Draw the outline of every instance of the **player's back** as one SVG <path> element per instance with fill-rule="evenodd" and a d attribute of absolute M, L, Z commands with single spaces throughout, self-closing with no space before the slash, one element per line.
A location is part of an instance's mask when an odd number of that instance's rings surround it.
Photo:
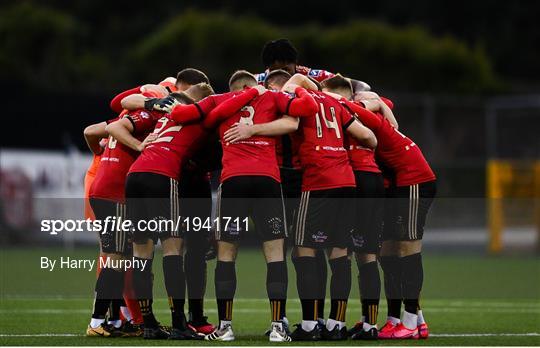
<path fill-rule="evenodd" d="M 355 185 L 354 177 L 344 145 L 344 126 L 350 124 L 352 116 L 337 100 L 318 91 L 309 91 L 319 106 L 317 114 L 313 116 L 300 118 L 299 136 L 302 138 L 299 152 L 301 165 L 304 171 L 303 178 L 303 190 L 317 190 L 351 186 Z"/>
<path fill-rule="evenodd" d="M 270 176 L 279 181 L 280 178 L 276 155 L 276 138 L 267 136 L 254 136 L 250 138 L 233 143 L 228 143 L 223 140 L 224 133 L 236 123 L 240 123 L 248 125 L 267 123 L 272 121 L 282 116 L 287 107 L 287 102 L 292 98 L 280 92 L 269 91 L 252 100 L 249 104 L 245 106 L 238 112 L 225 120 L 220 124 L 219 131 L 223 148 L 223 156 L 222 160 L 223 168 L 221 180 L 225 180 L 230 177 L 244 175 Z"/>

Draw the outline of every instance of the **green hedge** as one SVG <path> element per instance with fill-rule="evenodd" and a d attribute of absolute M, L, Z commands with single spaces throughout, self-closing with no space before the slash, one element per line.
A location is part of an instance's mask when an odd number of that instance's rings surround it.
<path fill-rule="evenodd" d="M 481 46 L 472 48 L 451 37 L 435 37 L 418 27 L 398 28 L 377 22 L 359 20 L 334 27 L 322 27 L 315 24 L 284 28 L 271 25 L 255 17 L 218 13 L 206 13 L 188 10 L 166 21 L 159 27 L 141 27 L 138 39 L 110 40 L 110 36 L 120 39 L 122 26 L 112 22 L 109 28 L 92 28 L 81 20 L 56 10 L 22 2 L 0 11 L 0 35 L 4 38 L 0 44 L 1 78 L 43 88 L 111 91 L 134 83 L 158 81 L 164 76 L 173 75 L 181 68 L 191 66 L 203 69 L 218 86 L 225 86 L 228 77 L 234 70 L 242 68 L 255 72 L 262 70 L 260 52 L 263 44 L 272 38 L 289 37 L 300 51 L 300 63 L 316 68 L 322 68 L 367 81 L 376 89 L 388 89 L 404 91 L 426 91 L 440 93 L 484 93 L 498 90 L 500 85 Z"/>

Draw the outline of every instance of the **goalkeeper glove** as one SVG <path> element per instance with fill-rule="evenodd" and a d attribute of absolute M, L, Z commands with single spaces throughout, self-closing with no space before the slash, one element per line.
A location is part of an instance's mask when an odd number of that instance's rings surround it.
<path fill-rule="evenodd" d="M 146 109 L 150 111 L 157 111 L 169 113 L 178 103 L 176 99 L 172 97 L 168 96 L 169 97 L 161 98 L 152 98 L 146 99 L 144 104 Z"/>

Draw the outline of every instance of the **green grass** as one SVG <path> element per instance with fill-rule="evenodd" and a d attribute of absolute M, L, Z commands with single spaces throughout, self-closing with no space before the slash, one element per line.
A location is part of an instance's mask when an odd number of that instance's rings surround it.
<path fill-rule="evenodd" d="M 540 259 L 532 257 L 492 257 L 432 254 L 424 256 L 425 280 L 423 292 L 423 306 L 433 337 L 426 341 L 374 342 L 369 345 L 540 345 Z M 37 345 L 205 345 L 205 342 L 185 342 L 145 341 L 141 339 L 95 339 L 82 336 L 88 323 L 91 310 L 95 271 L 56 270 L 52 272 L 40 269 L 40 256 L 55 258 L 66 256 L 92 259 L 96 253 L 93 249 L 82 249 L 71 252 L 55 249 L 5 249 L 0 252 L 0 345 Z M 231 345 L 269 345 L 262 334 L 269 325 L 269 307 L 265 299 L 265 270 L 264 259 L 259 251 L 245 249 L 240 252 L 237 269 L 238 273 L 238 288 L 234 310 L 234 327 L 237 338 Z M 155 292 L 157 317 L 166 325 L 170 321 L 165 296 L 158 253 L 154 267 L 156 288 Z M 288 318 L 294 323 L 300 320 L 300 306 L 296 299 L 295 272 L 291 266 L 289 276 L 289 287 Z M 215 263 L 210 261 L 206 308 L 211 322 L 216 321 L 213 285 L 213 270 Z M 357 285 L 353 281 L 353 289 L 347 315 L 350 326 L 360 317 Z M 367 345 L 362 342 L 345 341 L 338 345 Z M 384 320 L 385 306 L 382 300 L 380 323 Z M 493 336 L 464 336 L 467 334 L 489 334 Z M 319 341 L 316 345 L 337 345 Z M 527 337 L 526 333 L 537 333 Z M 357 276 L 354 270 L 353 279 Z"/>

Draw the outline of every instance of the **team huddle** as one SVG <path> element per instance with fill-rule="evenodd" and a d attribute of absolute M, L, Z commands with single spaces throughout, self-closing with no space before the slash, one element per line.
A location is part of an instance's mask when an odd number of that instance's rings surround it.
<path fill-rule="evenodd" d="M 88 126 L 83 134 L 95 158 L 85 180 L 85 188 L 89 202 L 88 213 L 100 220 L 112 217 L 133 221 L 177 221 L 179 217 L 188 217 L 179 225 L 170 224 L 156 231 L 134 228 L 131 232 L 119 229 L 100 233 L 100 257 L 115 260 L 133 257 L 135 267 L 129 269 L 101 268 L 96 281 L 94 308 L 86 335 L 109 337 L 142 336 L 146 339 L 229 341 L 235 340 L 233 328 L 233 306 L 237 282 L 235 262 L 240 241 L 248 234 L 257 234 L 267 263 L 266 288 L 270 305 L 271 328 L 266 332 L 271 342 L 357 339 L 361 340 L 427 338 L 429 333 L 419 302 L 423 281 L 422 240 L 426 217 L 436 193 L 436 178 L 417 145 L 399 130 L 392 101 L 377 94 L 366 83 L 322 70 L 316 70 L 297 65 L 297 51 L 287 39 L 269 41 L 261 51 L 265 72 L 256 75 L 242 69 L 233 73 L 229 81 L 229 93 L 215 94 L 208 78 L 202 71 L 187 68 L 157 84 L 146 84 L 121 93 L 111 100 L 111 109 L 119 114 L 116 118 Z M 153 312 L 153 267 L 154 249 L 159 239 L 163 253 L 163 275 L 172 317 L 171 326 L 160 325 Z M 296 273 L 296 282 L 303 318 L 294 331 L 290 331 L 286 313 L 288 280 L 287 262 L 289 251 Z M 363 318 L 354 327 L 346 329 L 347 304 L 352 285 L 352 260 L 357 264 Z M 214 281 L 219 323 L 211 325 L 204 314 L 207 260 L 217 257 Z M 384 273 L 384 289 L 388 306 L 386 322 L 379 330 L 377 324 L 381 285 L 378 264 Z M 212 233 L 189 227 L 189 218 L 212 222 Z M 212 203 L 211 174 L 220 171 L 215 210 Z M 325 310 L 328 264 L 330 269 L 330 309 L 327 317 Z M 187 297 L 188 315 L 184 311 Z"/>

